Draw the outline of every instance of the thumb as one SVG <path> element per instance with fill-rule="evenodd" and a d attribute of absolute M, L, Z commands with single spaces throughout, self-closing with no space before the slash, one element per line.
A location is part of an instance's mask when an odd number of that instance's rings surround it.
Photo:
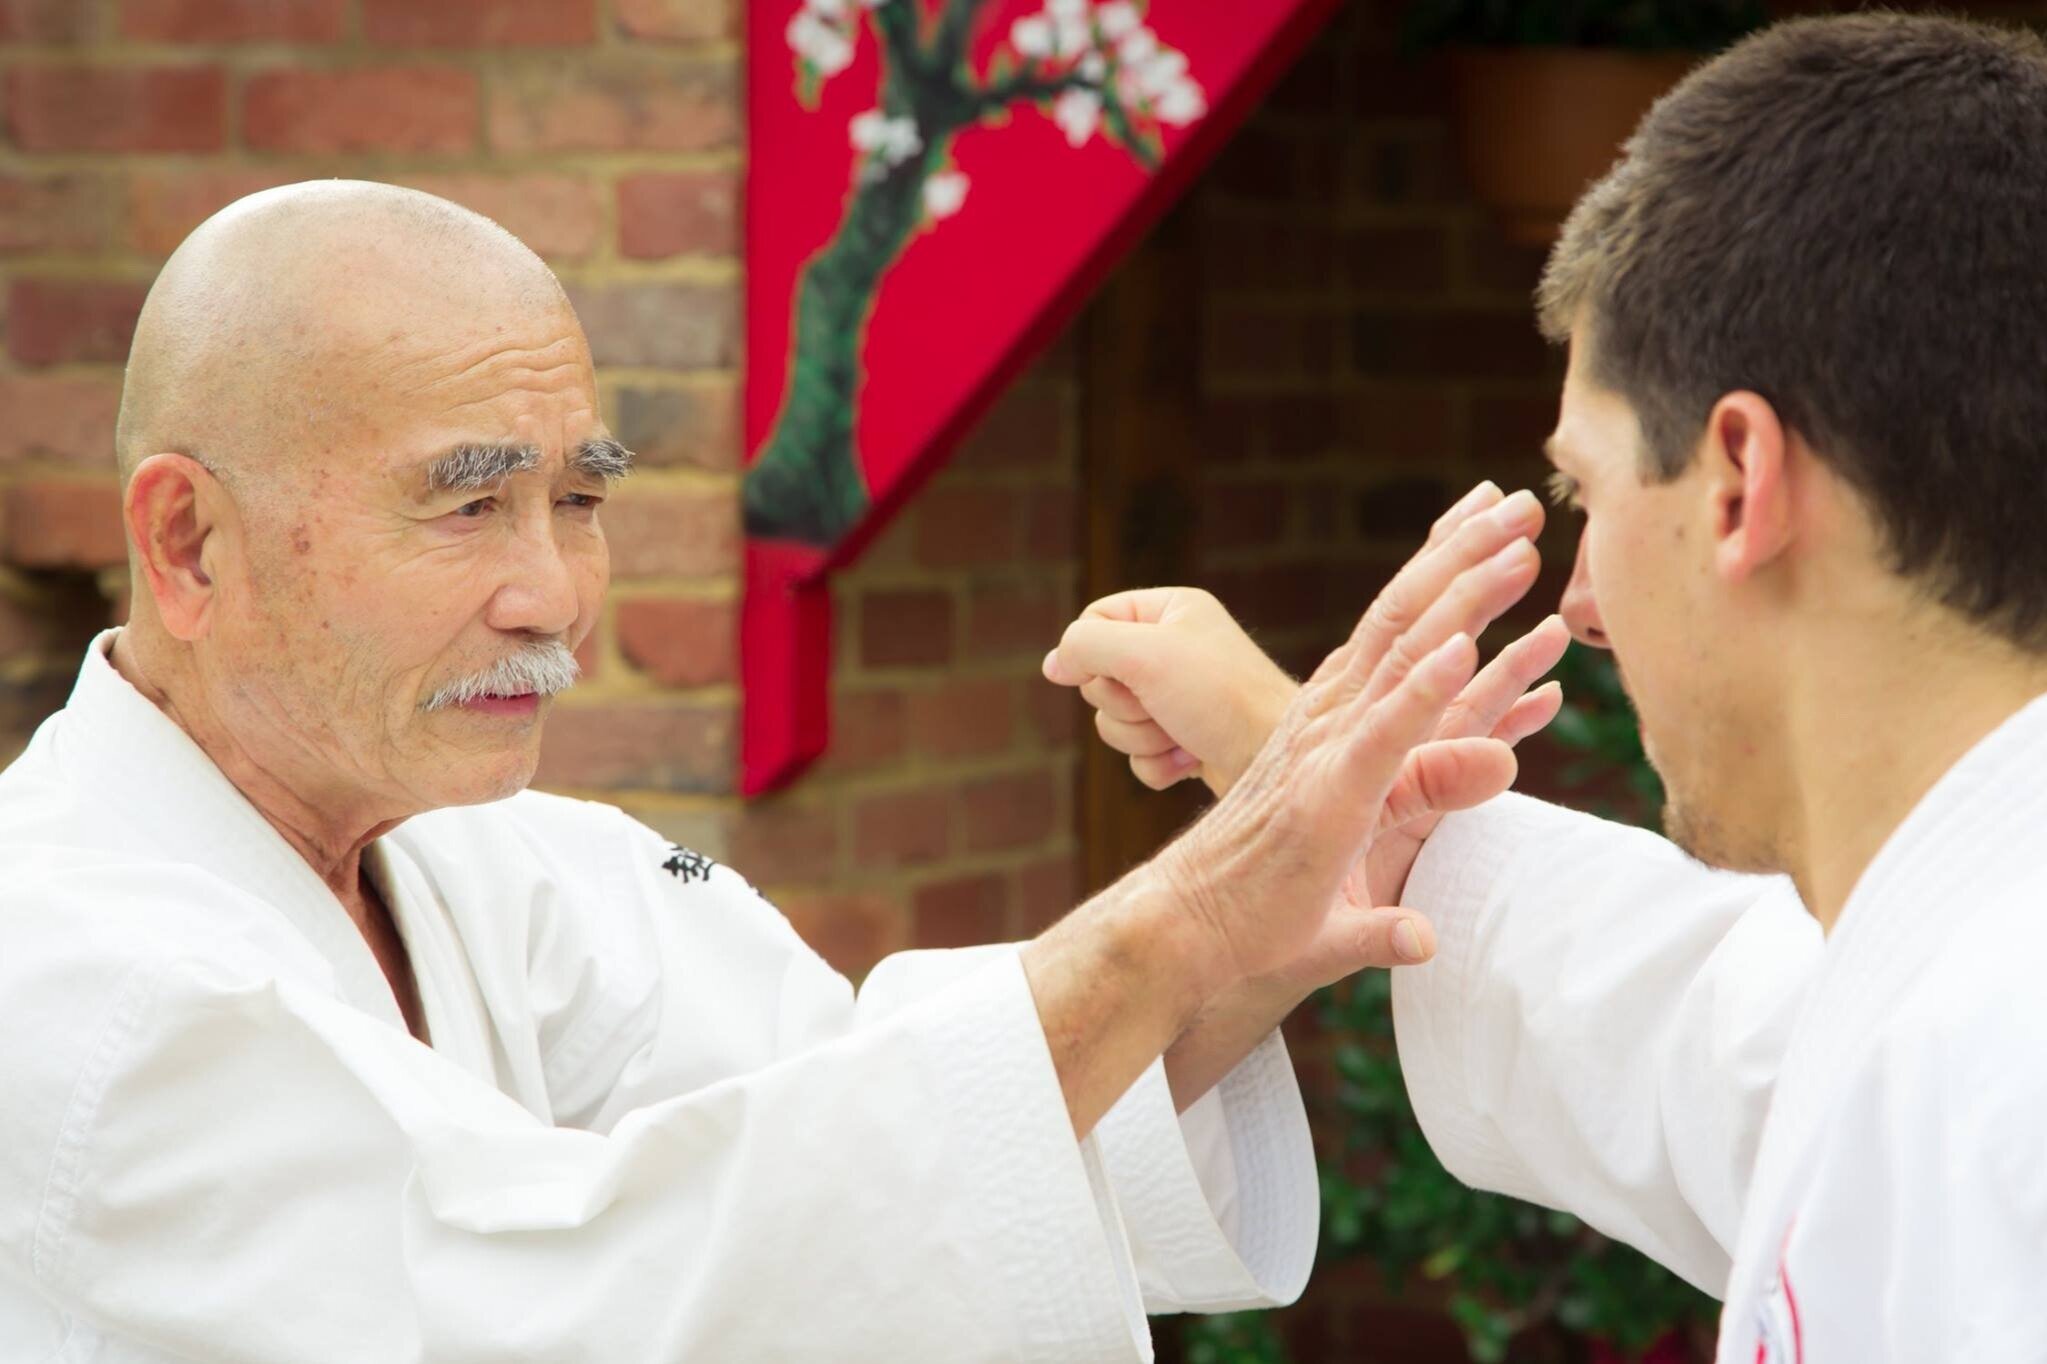
<path fill-rule="evenodd" d="M 1152 625 L 1084 616 L 1069 624 L 1058 646 L 1048 654 L 1042 668 L 1049 681 L 1075 687 L 1099 677 L 1108 677 L 1135 688 L 1157 667 L 1157 651 L 1168 642 L 1168 633 Z"/>
<path fill-rule="evenodd" d="M 1285 970 L 1289 983 L 1303 989 L 1318 989 L 1366 969 L 1416 965 L 1431 960 L 1436 950 L 1436 935 L 1428 919 L 1411 910 L 1338 904 L 1325 919 L 1308 947 Z"/>

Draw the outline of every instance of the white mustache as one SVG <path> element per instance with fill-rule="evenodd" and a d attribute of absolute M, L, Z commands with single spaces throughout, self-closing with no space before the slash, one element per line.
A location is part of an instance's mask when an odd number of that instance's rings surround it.
<path fill-rule="evenodd" d="M 580 670 L 571 650 L 558 640 L 528 644 L 479 673 L 442 686 L 429 697 L 421 709 L 430 712 L 490 696 L 510 696 L 534 693 L 545 696 L 565 690 L 577 680 Z"/>

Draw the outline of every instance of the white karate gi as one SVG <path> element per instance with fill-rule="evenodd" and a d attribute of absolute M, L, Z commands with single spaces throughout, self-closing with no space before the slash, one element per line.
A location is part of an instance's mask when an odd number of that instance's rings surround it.
<path fill-rule="evenodd" d="M 1014 948 L 893 957 L 856 996 L 736 874 L 687 856 L 613 808 L 538 794 L 418 816 L 375 844 L 365 860 L 411 952 L 432 1048 L 409 1037 L 381 971 L 336 898 L 187 737 L 111 669 L 107 635 L 94 642 L 71 700 L 0 781 L 0 1361 L 297 1361 L 1124 1361 L 1150 1357 L 1144 1310 L 1219 1309 L 1293 1298 L 1312 1260 L 1317 1206 L 1312 1150 L 1284 1046 L 1272 1037 L 1180 1120 L 1156 1064 L 1086 1142 L 1077 1142 Z"/>
<path fill-rule="evenodd" d="M 1984 740 L 1943 777 L 1881 848 L 1826 939 L 1785 880 L 1709 872 L 1657 838 L 1513 796 L 1444 822 L 1416 865 L 1407 902 L 1433 915 L 1441 946 L 1430 965 L 1394 973 L 1396 1033 L 1409 1088 L 1426 1134 L 1448 1168 L 1468 1183 L 1572 1211 L 1724 1299 L 1718 1364 L 2039 1364 L 2047 1359 L 2047 868 L 2047 698 L 2041 698 Z"/>

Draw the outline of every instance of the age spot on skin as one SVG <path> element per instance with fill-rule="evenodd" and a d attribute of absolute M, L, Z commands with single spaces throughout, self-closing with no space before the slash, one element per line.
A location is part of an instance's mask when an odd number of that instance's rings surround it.
<path fill-rule="evenodd" d="M 304 522 L 294 527 L 291 533 L 293 550 L 297 554 L 302 556 L 311 552 L 312 542 L 307 532 L 307 526 Z"/>

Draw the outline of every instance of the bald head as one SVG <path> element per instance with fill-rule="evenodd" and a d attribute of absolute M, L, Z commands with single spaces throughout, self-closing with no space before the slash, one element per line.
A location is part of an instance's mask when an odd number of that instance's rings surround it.
<path fill-rule="evenodd" d="M 425 193 L 377 183 L 335 180 L 295 184 L 246 197 L 210 218 L 178 248 L 159 275 L 141 312 L 130 356 L 117 433 L 117 453 L 124 480 L 150 454 L 189 454 L 233 483 L 262 465 L 320 448 L 324 434 L 401 391 L 416 368 L 532 322 L 569 313 L 560 287 L 542 261 L 512 235 L 480 215 Z"/>

